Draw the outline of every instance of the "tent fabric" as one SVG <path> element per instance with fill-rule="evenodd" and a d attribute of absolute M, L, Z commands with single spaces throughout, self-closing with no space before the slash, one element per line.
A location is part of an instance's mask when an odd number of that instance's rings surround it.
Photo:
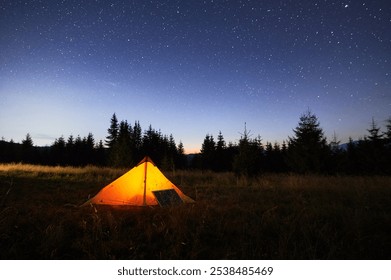
<path fill-rule="evenodd" d="M 191 198 L 187 196 L 177 187 L 173 183 L 169 181 L 153 162 L 149 157 L 145 157 L 142 161 L 129 171 L 105 187 L 96 195 L 85 203 L 83 205 L 95 204 L 116 205 L 130 205 L 137 206 L 158 205 L 158 202 L 153 193 L 153 191 L 166 190 L 174 189 L 184 203 L 190 203 L 194 202 Z"/>

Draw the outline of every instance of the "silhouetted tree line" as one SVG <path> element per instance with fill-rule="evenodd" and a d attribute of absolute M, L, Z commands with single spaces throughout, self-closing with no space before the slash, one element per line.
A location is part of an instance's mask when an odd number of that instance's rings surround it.
<path fill-rule="evenodd" d="M 172 135 L 167 136 L 149 126 L 147 130 L 143 131 L 138 121 L 132 126 L 125 120 L 118 122 L 116 115 L 113 113 L 108 130 L 108 135 L 105 140 L 105 145 L 102 140 L 96 143 L 93 134 L 89 132 L 88 136 L 82 138 L 78 135 L 75 139 L 72 134 L 66 139 L 62 136 L 55 140 L 53 144 L 49 147 L 35 147 L 29 133 L 21 144 L 2 140 L 0 142 L 0 162 L 19 162 L 37 164 L 69 166 L 75 166 L 96 165 L 101 166 L 106 165 L 118 167 L 129 167 L 139 162 L 145 155 L 149 155 L 159 166 L 167 170 L 172 170 L 176 168 L 185 168 L 187 163 L 182 142 L 177 145 Z"/>
<path fill-rule="evenodd" d="M 49 151 L 48 160 L 49 160 L 48 164 L 54 165 L 58 165 L 67 166 L 65 165 L 75 166 L 96 165 L 101 166 L 105 164 L 105 156 L 106 152 L 102 141 L 95 143 L 94 137 L 92 133 L 89 133 L 88 136 L 82 138 L 78 135 L 75 139 L 73 135 L 71 135 L 66 139 L 62 136 L 54 141 L 54 142 L 48 151 Z"/>
<path fill-rule="evenodd" d="M 82 139 L 79 135 L 75 138 L 71 135 L 66 139 L 62 136 L 54 141 L 50 147 L 35 147 L 29 133 L 21 143 L 0 141 L 0 162 L 21 162 L 37 164 L 82 166 L 90 164 L 104 166 L 129 167 L 139 162 L 145 155 L 149 155 L 160 167 L 166 170 L 189 168 L 193 169 L 212 170 L 218 172 L 232 171 L 239 175 L 252 176 L 269 172 L 285 172 L 327 174 L 391 174 L 391 116 L 386 122 L 386 131 L 381 131 L 374 119 L 367 130 L 368 134 L 358 141 L 351 140 L 345 145 L 341 145 L 336 136 L 328 142 L 318 120 L 317 116 L 309 110 L 300 116 L 299 123 L 293 131 L 293 135 L 281 144 L 268 142 L 263 144 L 260 136 L 252 137 L 246 126 L 238 143 L 226 142 L 220 130 L 216 140 L 213 135 L 207 134 L 202 144 L 201 153 L 193 155 L 185 156 L 182 142 L 177 145 L 172 135 L 164 135 L 150 126 L 143 131 L 138 120 L 132 125 L 125 120 L 119 122 L 115 114 L 111 118 L 107 136 L 104 143 L 100 141 L 96 143 L 92 133 Z"/>
<path fill-rule="evenodd" d="M 89 164 L 98 165 L 105 165 L 105 159 L 106 151 L 101 140 L 96 144 L 92 133 L 89 133 L 87 137 L 82 138 L 78 135 L 75 139 L 71 134 L 67 140 L 62 136 L 55 140 L 51 146 L 45 147 L 38 147 L 33 144 L 30 134 L 27 134 L 25 139 L 20 143 L 14 143 L 12 139 L 10 142 L 0 141 L 0 162 L 6 163 L 15 162 L 19 162 L 35 164 L 70 166 L 84 166 Z"/>
<path fill-rule="evenodd" d="M 346 146 L 341 145 L 334 133 L 332 141 L 328 142 L 315 114 L 309 110 L 301 115 L 298 125 L 293 131 L 294 135 L 281 144 L 268 142 L 263 146 L 261 136 L 252 139 L 246 127 L 238 143 L 226 145 L 222 134 L 220 131 L 216 142 L 213 135 L 207 134 L 202 145 L 201 154 L 195 155 L 191 163 L 192 168 L 207 169 L 218 171 L 233 171 L 237 174 L 252 176 L 267 172 L 293 172 L 303 174 L 309 173 L 324 174 L 391 174 L 391 118 L 387 120 L 386 131 L 382 133 L 373 119 L 367 135 L 357 141 L 350 140 Z"/>
<path fill-rule="evenodd" d="M 184 154 L 184 147 L 181 141 L 178 145 L 177 145 L 172 134 L 168 136 L 163 134 L 159 131 L 153 129 L 151 125 L 143 133 L 139 121 L 136 121 L 132 127 L 126 120 L 119 122 L 115 114 L 113 114 L 108 131 L 108 135 L 106 139 L 108 164 L 111 166 L 131 166 L 138 163 L 145 155 L 150 156 L 154 161 L 157 164 L 165 170 L 172 170 L 176 168 L 180 168 L 182 169 L 186 167 L 186 158 Z"/>

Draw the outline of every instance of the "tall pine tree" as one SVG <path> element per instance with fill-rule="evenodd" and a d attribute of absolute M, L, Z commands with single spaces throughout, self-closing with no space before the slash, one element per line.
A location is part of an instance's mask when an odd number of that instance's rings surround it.
<path fill-rule="evenodd" d="M 380 128 L 372 117 L 372 121 L 369 129 L 366 130 L 370 133 L 360 144 L 362 160 L 366 162 L 366 172 L 377 174 L 383 173 L 384 168 L 388 161 L 386 157 L 386 151 L 384 143 L 383 134 L 380 130 Z"/>
<path fill-rule="evenodd" d="M 33 163 L 34 161 L 34 150 L 33 141 L 29 133 L 28 132 L 24 140 L 22 140 L 22 159 L 24 162 Z"/>
<path fill-rule="evenodd" d="M 325 163 L 329 155 L 329 148 L 327 144 L 326 138 L 316 115 L 309 110 L 308 110 L 303 114 L 301 116 L 298 126 L 293 130 L 294 136 L 289 138 L 289 145 L 287 157 L 288 163 L 292 170 L 301 173 L 317 173 L 325 171 L 326 167 Z"/>
<path fill-rule="evenodd" d="M 118 120 L 115 113 L 114 113 L 110 121 L 110 126 L 108 130 L 108 135 L 105 142 L 106 144 L 109 149 L 113 147 L 118 138 L 119 131 L 119 127 Z"/>
<path fill-rule="evenodd" d="M 216 148 L 216 144 L 212 135 L 207 134 L 204 139 L 201 149 L 201 161 L 202 169 L 214 169 L 215 153 Z"/>
<path fill-rule="evenodd" d="M 112 165 L 119 167 L 128 167 L 134 164 L 134 160 L 132 152 L 132 130 L 127 121 L 121 121 L 119 128 L 118 136 L 110 152 L 110 161 Z"/>
<path fill-rule="evenodd" d="M 237 175 L 251 176 L 255 176 L 261 172 L 262 163 L 263 159 L 263 152 L 262 140 L 260 136 L 254 139 L 251 139 L 250 132 L 247 128 L 245 123 L 245 129 L 239 142 L 238 149 L 238 154 L 235 155 L 233 162 L 233 169 Z"/>

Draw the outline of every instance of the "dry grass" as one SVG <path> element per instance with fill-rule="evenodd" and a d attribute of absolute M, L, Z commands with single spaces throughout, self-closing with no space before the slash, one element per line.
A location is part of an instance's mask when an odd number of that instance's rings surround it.
<path fill-rule="evenodd" d="M 88 167 L 80 168 L 41 167 L 25 165 L 2 166 L 0 168 L 0 259 L 7 259 L 389 259 L 391 244 L 391 177 L 342 177 L 283 175 L 270 174 L 255 178 L 236 178 L 233 174 L 191 171 L 178 171 L 166 175 L 187 194 L 197 200 L 195 204 L 167 208 L 151 207 L 143 208 L 77 207 L 111 181 L 126 171 L 107 168 Z"/>
<path fill-rule="evenodd" d="M 75 167 L 67 166 L 69 167 L 55 166 L 46 166 L 27 164 L 15 163 L 17 164 L 0 164 L 0 173 L 10 176 L 17 176 L 30 177 L 34 178 L 36 177 L 56 179 L 65 177 L 69 179 L 76 179 L 94 181 L 98 181 L 105 178 L 113 178 L 118 177 L 128 170 L 124 169 L 119 169 L 107 167 L 88 166 L 84 167 Z"/>

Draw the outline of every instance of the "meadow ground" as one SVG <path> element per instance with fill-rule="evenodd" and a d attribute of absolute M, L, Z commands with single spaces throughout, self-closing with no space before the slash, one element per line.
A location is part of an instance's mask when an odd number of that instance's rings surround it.
<path fill-rule="evenodd" d="M 0 259 L 389 259 L 391 254 L 391 177 L 353 177 L 303 176 L 287 174 L 269 174 L 254 178 L 238 178 L 230 173 L 218 173 L 194 171 L 181 171 L 166 173 L 167 177 L 182 189 L 184 193 L 195 199 L 196 203 L 164 208 L 158 207 L 78 207 L 107 184 L 128 170 L 92 167 L 78 168 L 47 167 L 27 165 L 0 165 Z"/>

